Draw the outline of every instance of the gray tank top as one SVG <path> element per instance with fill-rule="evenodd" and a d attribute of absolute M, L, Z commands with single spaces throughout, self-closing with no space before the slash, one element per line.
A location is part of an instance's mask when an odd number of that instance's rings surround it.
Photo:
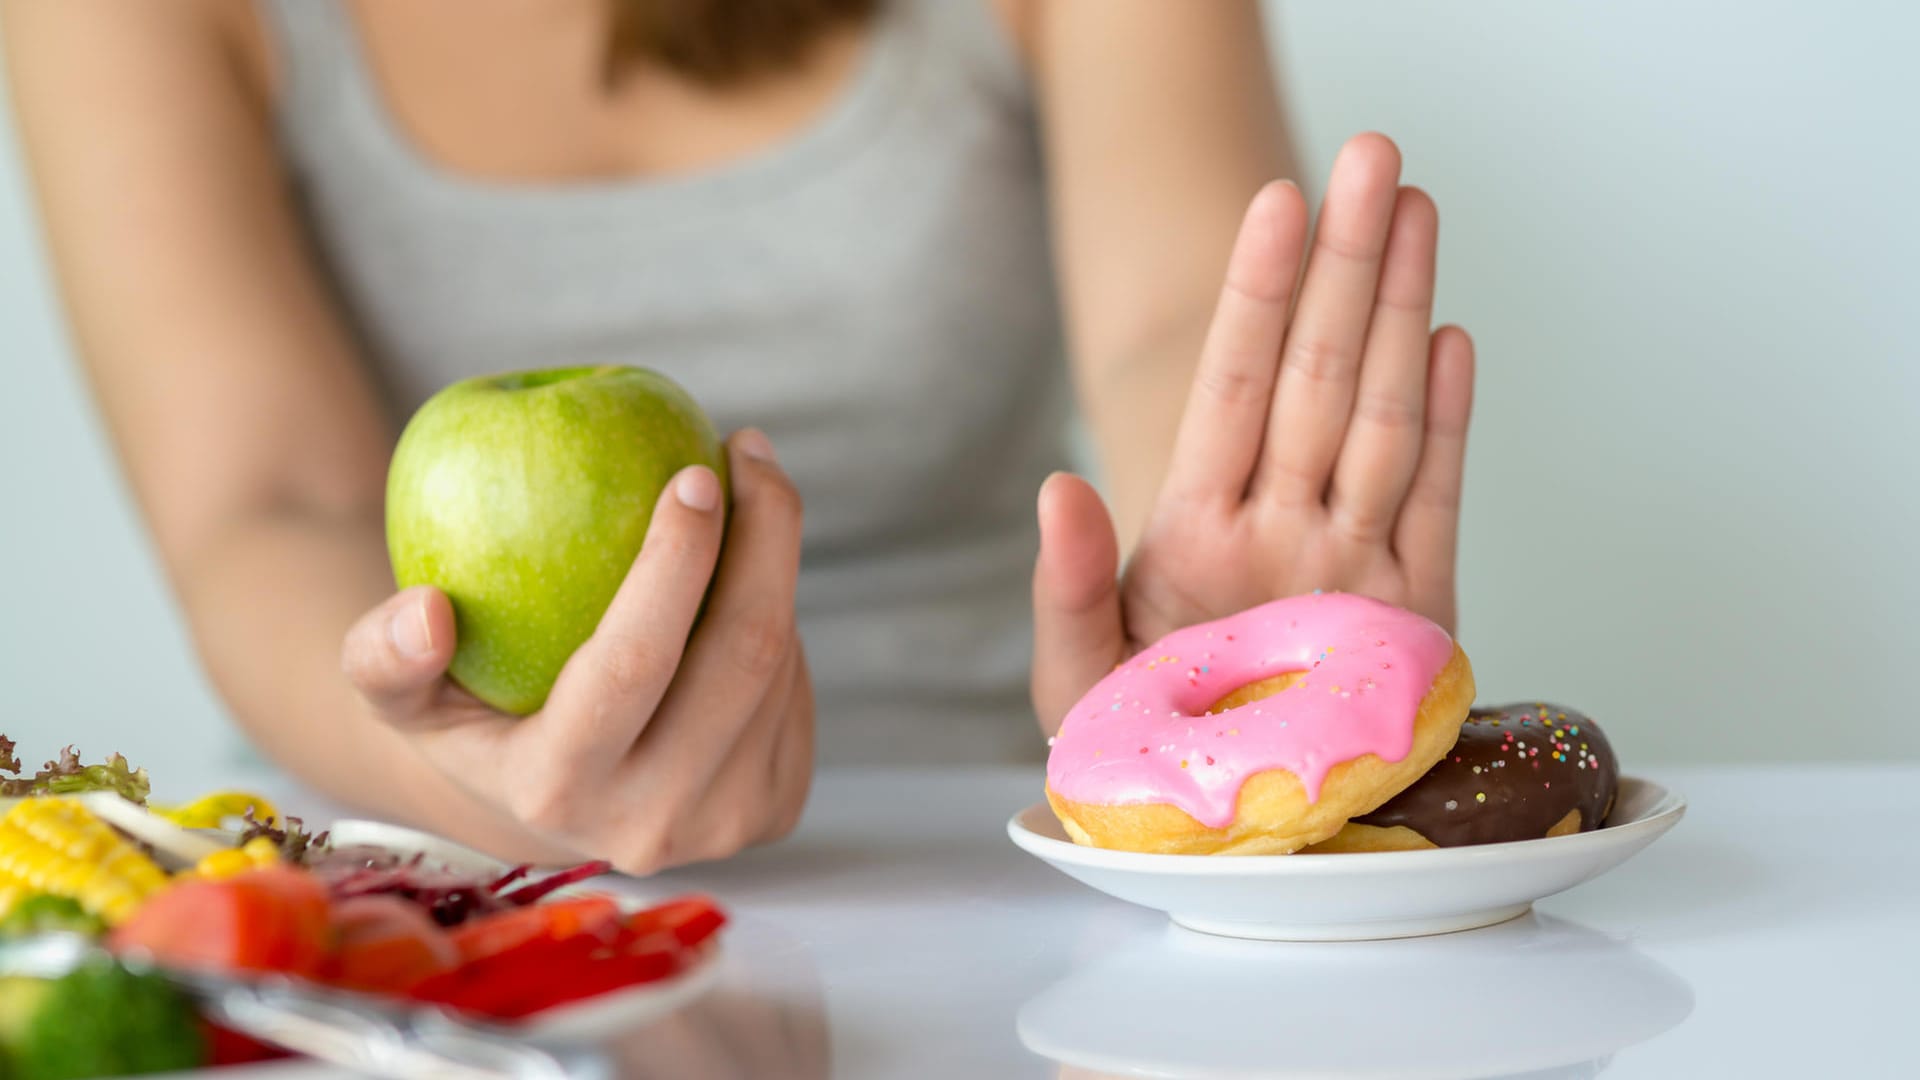
<path fill-rule="evenodd" d="M 806 522 L 797 612 L 816 683 L 822 762 L 1032 760 L 1042 747 L 1024 689 L 1030 656 L 1029 575 L 1037 543 L 1031 502 L 1045 473 L 1063 464 L 1068 399 L 1033 115 L 1022 71 L 983 0 L 895 0 L 878 22 L 856 76 L 827 113 L 798 135 L 733 165 L 677 177 L 547 185 L 511 184 L 449 174 L 421 156 L 385 109 L 345 7 L 329 1 L 265 0 L 287 74 L 277 121 L 311 239 L 378 382 L 402 417 L 444 384 L 472 375 L 522 368 L 615 362 L 655 367 L 689 388 L 724 431 L 753 424 L 767 431 L 806 501 Z"/>

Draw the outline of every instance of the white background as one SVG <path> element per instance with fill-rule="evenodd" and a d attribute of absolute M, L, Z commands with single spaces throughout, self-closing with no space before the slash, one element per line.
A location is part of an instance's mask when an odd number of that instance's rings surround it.
<path fill-rule="evenodd" d="M 1475 332 L 1482 362 L 1464 541 L 1462 633 L 1487 700 L 1544 695 L 1589 709 L 1605 722 L 1631 769 L 1635 762 L 1920 757 L 1920 734 L 1901 680 L 1920 652 L 1917 624 L 1920 427 L 1920 216 L 1906 190 L 1916 172 L 1919 16 L 1893 3 L 1513 3 L 1463 5 L 1278 3 L 1275 48 L 1310 179 L 1321 177 L 1344 136 L 1375 127 L 1400 139 L 1412 178 L 1437 196 L 1443 219 L 1441 316 Z M 40 253 L 11 131 L 0 131 L 0 725 L 35 763 L 69 740 L 92 752 L 120 749 L 159 772 L 187 756 L 231 752 L 220 707 L 203 682 L 72 361 Z"/>

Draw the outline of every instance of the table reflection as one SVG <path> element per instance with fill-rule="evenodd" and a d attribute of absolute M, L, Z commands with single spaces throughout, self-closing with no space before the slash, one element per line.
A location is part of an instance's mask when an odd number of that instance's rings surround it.
<path fill-rule="evenodd" d="M 831 1050 L 821 976 L 809 950 L 799 941 L 767 924 L 748 923 L 729 928 L 716 980 L 709 990 L 674 1012 L 639 1027 L 607 1037 L 603 1042 L 619 1076 L 639 1080 L 702 1078 L 715 1080 L 778 1077 L 794 1080 L 822 1080 L 830 1074 Z"/>
<path fill-rule="evenodd" d="M 1086 958 L 1075 970 L 1027 1002 L 1018 1015 L 1018 1035 L 1028 1049 L 1061 1064 L 1060 1077 L 1390 1076 L 1587 1078 L 1603 1072 L 1613 1053 L 1674 1027 L 1692 1011 L 1693 992 L 1683 979 L 1619 939 L 1575 923 L 1531 913 L 1499 926 L 1437 937 L 1377 942 L 1291 944 L 1213 938 L 1172 927 L 1132 938 L 1091 923 L 1076 952 Z"/>

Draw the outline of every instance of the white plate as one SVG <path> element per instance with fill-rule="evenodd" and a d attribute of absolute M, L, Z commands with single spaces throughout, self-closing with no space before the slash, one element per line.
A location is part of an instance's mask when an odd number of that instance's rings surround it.
<path fill-rule="evenodd" d="M 1044 801 L 1016 814 L 1006 826 L 1014 843 L 1078 880 L 1124 901 L 1167 912 L 1176 923 L 1204 933 L 1247 938 L 1302 941 L 1382 939 L 1444 933 L 1497 923 L 1525 913 L 1533 901 L 1566 890 L 1613 868 L 1673 827 L 1684 814 L 1685 799 L 1655 782 L 1624 776 L 1608 826 L 1592 832 L 1519 842 L 1403 852 L 1270 856 L 1206 856 L 1149 854 L 1092 848 L 1071 843 Z"/>
<path fill-rule="evenodd" d="M 460 872 L 481 875 L 504 873 L 508 866 L 498 859 L 439 835 L 385 822 L 361 819 L 340 819 L 327 828 L 328 842 L 335 847 L 364 846 L 385 849 L 399 854 L 422 853 L 427 862 L 439 864 Z"/>

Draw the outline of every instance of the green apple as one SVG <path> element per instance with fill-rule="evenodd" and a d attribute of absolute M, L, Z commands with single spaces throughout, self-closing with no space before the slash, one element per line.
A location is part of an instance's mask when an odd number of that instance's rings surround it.
<path fill-rule="evenodd" d="M 438 392 L 415 413 L 400 438 L 388 475 L 385 530 L 398 586 L 433 585 L 450 596 L 457 620 L 457 644 L 449 674 L 476 697 L 501 710 L 525 716 L 543 705 L 565 662 L 593 632 L 642 545 L 656 501 L 670 478 L 688 464 L 707 464 L 726 482 L 725 455 L 710 420 L 684 389 L 656 372 L 624 366 L 596 366 L 504 374 L 461 381 Z"/>

